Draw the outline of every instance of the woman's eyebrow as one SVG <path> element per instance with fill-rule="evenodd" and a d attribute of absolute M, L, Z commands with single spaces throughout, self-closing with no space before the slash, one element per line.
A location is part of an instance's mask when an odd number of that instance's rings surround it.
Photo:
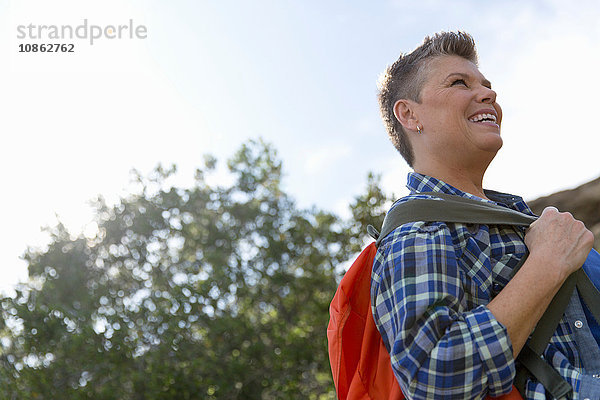
<path fill-rule="evenodd" d="M 470 79 L 471 77 L 470 75 L 459 72 L 452 72 L 454 73 L 450 73 L 446 78 L 445 81 L 454 76 L 458 76 L 464 79 Z M 484 77 L 481 82 L 482 85 L 491 89 L 492 85 L 490 81 L 485 78 Z"/>

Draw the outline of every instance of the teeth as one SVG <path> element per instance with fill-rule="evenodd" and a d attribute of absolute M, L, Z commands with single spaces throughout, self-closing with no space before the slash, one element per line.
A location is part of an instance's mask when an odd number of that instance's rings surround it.
<path fill-rule="evenodd" d="M 495 124 L 496 120 L 496 116 L 492 114 L 487 113 L 485 114 L 479 114 L 475 116 L 470 118 L 469 120 L 473 122 L 477 122 L 481 121 L 485 119 L 488 119 L 494 122 Z"/>

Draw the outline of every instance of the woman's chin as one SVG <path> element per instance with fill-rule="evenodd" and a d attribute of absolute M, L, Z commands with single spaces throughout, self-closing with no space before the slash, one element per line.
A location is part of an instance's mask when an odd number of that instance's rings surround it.
<path fill-rule="evenodd" d="M 478 148 L 483 151 L 496 153 L 502 148 L 503 144 L 503 140 L 499 133 L 489 133 L 485 137 L 481 137 L 477 144 Z"/>

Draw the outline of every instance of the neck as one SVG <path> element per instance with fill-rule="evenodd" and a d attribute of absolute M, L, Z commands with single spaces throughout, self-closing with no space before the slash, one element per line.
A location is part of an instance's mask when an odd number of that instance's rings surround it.
<path fill-rule="evenodd" d="M 453 186 L 462 191 L 487 200 L 487 198 L 484 193 L 482 183 L 485 172 L 489 164 L 482 168 L 474 168 L 474 166 L 450 166 L 440 163 L 435 160 L 429 159 L 427 163 L 417 163 L 415 159 L 414 171 L 421 174 L 433 177 Z"/>

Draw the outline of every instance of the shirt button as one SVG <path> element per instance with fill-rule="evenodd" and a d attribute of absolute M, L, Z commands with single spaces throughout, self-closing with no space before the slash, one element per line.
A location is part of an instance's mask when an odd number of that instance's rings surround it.
<path fill-rule="evenodd" d="M 575 327 L 579 329 L 583 327 L 583 322 L 581 320 L 577 320 L 577 322 L 576 320 L 574 324 L 575 326 Z"/>
<path fill-rule="evenodd" d="M 493 283 L 492 289 L 495 294 L 498 294 L 502 289 L 501 285 L 499 283 L 495 283 L 494 285 Z"/>

